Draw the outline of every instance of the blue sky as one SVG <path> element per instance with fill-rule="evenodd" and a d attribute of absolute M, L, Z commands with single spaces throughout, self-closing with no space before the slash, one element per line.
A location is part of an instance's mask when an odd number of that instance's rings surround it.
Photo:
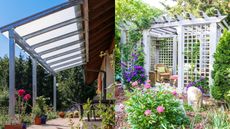
<path fill-rule="evenodd" d="M 38 12 L 42 11 L 46 9 L 54 6 L 67 1 L 68 0 L 0 0 L 0 27 L 21 19 L 31 15 Z M 3 57 L 4 55 L 8 55 L 9 51 L 8 39 L 6 38 L 1 34 L 0 35 L 0 57 Z M 21 51 L 20 49 L 16 47 L 16 56 L 18 56 Z"/>

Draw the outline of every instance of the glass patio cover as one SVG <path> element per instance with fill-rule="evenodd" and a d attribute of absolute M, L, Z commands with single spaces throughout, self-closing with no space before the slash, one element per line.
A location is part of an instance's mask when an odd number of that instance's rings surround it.
<path fill-rule="evenodd" d="M 88 56 L 87 52 L 88 46 L 86 37 L 84 34 L 84 29 L 86 24 L 82 17 L 81 5 L 83 4 L 83 0 L 72 0 L 67 2 L 51 8 L 18 21 L 0 28 L 0 32 L 8 38 L 9 38 L 9 47 L 10 45 L 9 54 L 9 74 L 10 78 L 9 87 L 10 92 L 9 107 L 9 114 L 14 116 L 15 108 L 15 99 L 14 95 L 15 91 L 15 44 L 22 49 L 29 55 L 32 57 L 33 65 L 33 104 L 35 103 L 35 99 L 37 95 L 36 70 L 37 62 L 42 66 L 50 73 L 54 76 L 54 107 L 56 110 L 56 73 L 64 70 L 85 64 Z"/>

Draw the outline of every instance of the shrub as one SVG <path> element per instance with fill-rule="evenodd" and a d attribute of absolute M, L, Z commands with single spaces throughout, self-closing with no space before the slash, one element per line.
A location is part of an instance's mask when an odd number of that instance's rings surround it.
<path fill-rule="evenodd" d="M 217 86 L 213 86 L 211 89 L 211 93 L 213 98 L 217 100 L 220 100 L 222 97 L 223 99 L 222 92 L 221 88 Z"/>
<path fill-rule="evenodd" d="M 129 98 L 125 103 L 125 110 L 128 116 L 128 122 L 133 129 L 150 129 L 154 128 L 155 129 L 164 128 L 171 129 L 169 128 L 179 127 L 181 126 L 189 123 L 189 120 L 184 111 L 182 106 L 175 96 L 175 92 L 172 93 L 168 91 L 164 90 L 154 91 L 150 88 L 146 89 L 146 88 L 143 89 L 135 88 L 132 93 L 127 93 L 127 94 Z"/>
<path fill-rule="evenodd" d="M 225 100 L 229 103 L 230 103 L 230 90 L 227 91 L 229 92 L 225 92 L 224 97 Z"/>
<path fill-rule="evenodd" d="M 214 86 L 219 87 L 218 91 L 216 92 L 219 94 L 215 94 L 212 96 L 214 96 L 218 99 L 227 99 L 223 96 L 230 90 L 230 54 L 230 43 L 229 45 L 230 37 L 230 32 L 225 31 L 223 34 L 223 36 L 221 37 L 217 47 L 216 51 L 214 55 L 215 60 L 214 64 L 213 68 L 214 67 L 213 75 L 212 76 L 214 80 Z M 213 91 L 215 92 L 214 89 Z"/>

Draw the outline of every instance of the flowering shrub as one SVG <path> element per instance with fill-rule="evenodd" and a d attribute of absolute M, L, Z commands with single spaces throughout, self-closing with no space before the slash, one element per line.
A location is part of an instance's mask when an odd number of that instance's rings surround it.
<path fill-rule="evenodd" d="M 125 69 L 124 74 L 123 72 L 124 82 L 128 89 L 129 87 L 130 89 L 131 84 L 130 86 L 130 82 L 136 82 L 142 84 L 144 84 L 145 80 L 146 80 L 145 71 L 143 67 L 144 66 L 139 65 L 142 63 L 139 63 L 138 55 L 133 53 L 132 56 L 132 65 L 128 67 L 126 64 L 122 64 L 123 69 Z"/>
<path fill-rule="evenodd" d="M 133 88 L 133 92 L 128 92 L 127 95 L 129 98 L 125 103 L 125 110 L 128 116 L 128 122 L 133 129 L 158 129 L 163 128 L 167 129 L 181 126 L 187 124 L 188 124 L 189 120 L 186 116 L 181 104 L 180 104 L 179 100 L 177 100 L 175 96 L 177 95 L 175 91 L 172 92 L 164 90 L 154 91 L 152 88 L 146 87 L 146 83 L 141 89 L 139 85 L 137 88 Z"/>
<path fill-rule="evenodd" d="M 19 114 L 19 122 L 23 122 L 26 116 L 26 110 L 27 106 L 31 106 L 28 104 L 28 102 L 31 98 L 31 95 L 30 94 L 26 94 L 26 91 L 23 89 L 19 89 L 17 92 L 18 98 L 18 102 L 17 100 L 18 104 L 19 108 L 18 106 Z"/>
<path fill-rule="evenodd" d="M 191 82 L 188 84 L 186 88 L 188 89 L 190 87 L 194 86 L 198 88 L 203 92 L 201 93 L 208 93 L 209 92 L 208 79 L 203 77 L 199 77 L 201 78 L 196 81 L 192 82 Z"/>

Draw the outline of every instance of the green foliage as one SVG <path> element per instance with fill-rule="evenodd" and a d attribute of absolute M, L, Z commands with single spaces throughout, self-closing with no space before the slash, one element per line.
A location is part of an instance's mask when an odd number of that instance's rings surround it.
<path fill-rule="evenodd" d="M 109 126 L 114 126 L 115 124 L 115 105 L 113 104 L 104 104 L 100 102 L 98 106 L 96 107 L 99 109 L 97 113 L 101 116 L 102 120 L 102 126 L 105 128 Z"/>
<path fill-rule="evenodd" d="M 130 125 L 132 129 L 147 129 L 156 128 L 158 129 L 163 128 L 168 129 L 176 127 L 180 127 L 189 123 L 189 121 L 185 114 L 181 105 L 179 101 L 173 96 L 171 92 L 168 92 L 164 90 L 154 91 L 150 89 L 144 90 L 145 91 L 138 89 L 133 89 L 135 90 L 131 93 L 127 93 L 129 98 L 125 103 L 125 110 L 128 116 L 128 122 Z M 163 106 L 164 108 L 164 112 L 160 113 L 158 113 L 157 108 L 159 106 Z M 144 114 L 146 110 L 151 110 L 151 115 L 148 116 Z"/>
<path fill-rule="evenodd" d="M 225 91 L 224 98 L 228 103 L 230 103 L 230 91 L 229 89 L 226 93 Z"/>
<path fill-rule="evenodd" d="M 225 31 L 223 35 L 220 39 L 219 43 L 218 43 L 216 51 L 214 55 L 215 60 L 214 65 L 213 77 L 214 81 L 214 87 L 218 87 L 219 88 L 215 88 L 219 91 L 214 91 L 214 88 L 212 91 L 217 93 L 215 94 L 211 94 L 217 98 L 215 99 L 224 99 L 224 94 L 230 90 L 230 54 L 230 43 L 229 45 L 230 38 L 230 32 Z"/>
<path fill-rule="evenodd" d="M 172 14 L 181 14 L 183 11 L 192 13 L 193 14 L 197 16 L 201 16 L 199 14 L 199 10 L 203 10 L 205 12 L 209 15 L 213 15 L 215 9 L 219 9 L 222 14 L 228 14 L 230 10 L 228 6 L 228 0 L 177 0 L 177 5 L 172 7 L 166 6 L 166 9 Z"/>
<path fill-rule="evenodd" d="M 223 98 L 223 95 L 221 87 L 215 86 L 214 85 L 211 89 L 211 94 L 213 98 L 219 100 Z"/>
<path fill-rule="evenodd" d="M 41 116 L 42 115 L 42 111 L 40 107 L 38 106 L 40 105 L 37 105 L 33 106 L 32 110 L 32 114 L 33 118 L 37 116 Z"/>
<path fill-rule="evenodd" d="M 153 17 L 157 16 L 162 12 L 159 10 L 151 7 L 145 3 L 140 0 L 116 0 L 115 3 L 115 8 L 116 6 L 115 13 L 115 37 L 116 51 L 115 55 L 116 59 L 115 61 L 116 71 L 116 75 L 122 76 L 121 75 L 121 69 L 120 65 L 121 61 L 120 57 L 124 58 L 124 61 L 127 61 L 134 49 L 134 47 L 137 43 L 137 41 L 141 40 L 142 35 L 142 31 L 150 26 Z M 120 33 L 121 29 L 128 29 L 127 34 L 127 43 L 124 45 L 120 46 L 119 41 L 120 43 Z M 139 61 L 140 59 L 143 63 L 143 58 L 139 58 Z M 121 54 L 121 50 L 123 51 L 122 56 Z"/>
<path fill-rule="evenodd" d="M 59 109 L 63 109 L 67 108 L 73 104 L 73 102 L 86 102 L 88 98 L 93 99 L 94 96 L 96 96 L 96 89 L 95 84 L 87 85 L 85 85 L 84 78 L 83 74 L 84 70 L 81 66 L 64 71 L 60 72 L 58 75 L 58 96 L 58 103 L 57 101 L 58 107 Z"/>
<path fill-rule="evenodd" d="M 209 119 L 210 123 L 210 125 L 206 127 L 208 127 L 214 129 L 228 129 L 230 128 L 230 124 L 229 120 L 230 118 L 227 113 L 226 113 L 223 111 L 218 111 L 214 110 L 216 111 L 210 111 L 208 114 Z"/>

